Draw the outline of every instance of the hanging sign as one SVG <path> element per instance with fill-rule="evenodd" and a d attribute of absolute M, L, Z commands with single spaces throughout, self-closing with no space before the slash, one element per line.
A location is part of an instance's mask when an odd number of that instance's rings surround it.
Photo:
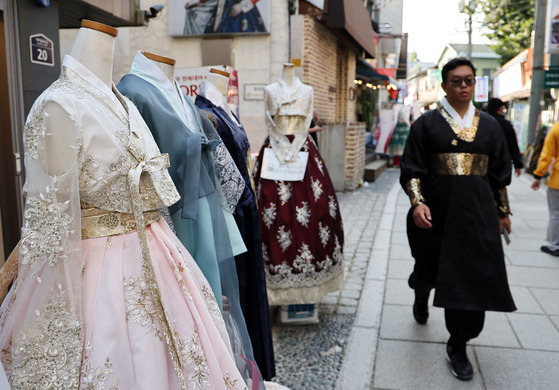
<path fill-rule="evenodd" d="M 53 41 L 42 34 L 34 34 L 29 36 L 30 42 L 30 60 L 32 63 L 49 66 L 54 66 L 54 50 Z"/>
<path fill-rule="evenodd" d="M 559 69 L 550 69 L 545 71 L 544 72 L 543 87 L 544 89 L 555 88 L 559 88 Z"/>
<path fill-rule="evenodd" d="M 489 80 L 488 76 L 476 76 L 476 80 L 474 97 L 474 101 L 479 102 L 487 102 L 488 100 L 489 86 Z"/>

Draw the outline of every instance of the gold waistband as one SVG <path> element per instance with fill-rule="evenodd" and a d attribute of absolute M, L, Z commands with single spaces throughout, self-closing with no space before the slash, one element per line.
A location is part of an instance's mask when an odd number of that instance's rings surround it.
<path fill-rule="evenodd" d="M 122 213 L 109 211 L 93 208 L 81 209 L 81 231 L 82 239 L 87 239 L 101 237 L 111 236 L 129 233 L 137 230 L 135 219 L 133 213 Z M 161 215 L 159 210 L 150 210 L 144 212 L 145 226 L 151 224 L 157 221 Z"/>
<path fill-rule="evenodd" d="M 487 173 L 489 159 L 487 155 L 467 153 L 445 153 L 441 154 L 436 154 L 432 156 L 431 161 L 434 173 L 438 175 L 466 175 L 485 176 Z"/>

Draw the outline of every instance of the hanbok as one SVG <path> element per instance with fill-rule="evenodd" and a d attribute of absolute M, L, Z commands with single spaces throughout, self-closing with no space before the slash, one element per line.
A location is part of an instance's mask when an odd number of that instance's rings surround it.
<path fill-rule="evenodd" d="M 266 87 L 266 118 L 269 137 L 261 149 L 255 165 L 255 175 L 256 191 L 261 219 L 261 227 L 268 297 L 270 305 L 282 305 L 320 302 L 324 295 L 340 289 L 343 277 L 343 246 L 344 240 L 342 220 L 336 194 L 325 165 L 314 143 L 308 133 L 313 111 L 313 90 L 296 78 L 294 85 L 288 85 L 282 80 Z M 261 177 L 262 165 L 265 148 L 272 148 L 280 162 L 284 163 L 296 160 L 300 150 L 309 153 L 303 180 L 297 181 L 270 180 Z"/>
<path fill-rule="evenodd" d="M 112 90 L 73 57 L 65 56 L 60 78 L 39 97 L 31 109 L 24 132 L 26 177 L 26 202 L 20 249 L 19 272 L 14 285 L 0 308 L 0 337 L 1 361 L 13 389 L 245 389 L 246 385 L 236 367 L 224 322 L 210 287 L 192 257 L 160 216 L 160 209 L 174 204 L 180 197 L 166 169 L 169 165 L 168 155 L 161 154 L 148 129 L 134 105 L 120 94 L 113 85 Z M 55 110 L 63 110 L 73 126 L 59 126 L 53 120 Z"/>
<path fill-rule="evenodd" d="M 275 367 L 272 336 L 263 259 L 259 217 L 256 200 L 252 184 L 253 180 L 249 171 L 248 162 L 250 155 L 250 145 L 245 130 L 236 117 L 231 118 L 225 110 L 199 94 L 196 99 L 195 103 L 208 117 L 214 125 L 242 175 L 246 184 L 242 196 L 235 209 L 234 216 L 242 236 L 248 249 L 246 253 L 235 256 L 237 272 L 239 280 L 241 304 L 245 318 L 249 334 L 253 343 L 255 358 L 265 379 L 269 380 L 275 376 Z M 226 104 L 223 97 L 216 87 L 209 83 L 203 81 L 202 88 L 208 89 L 215 98 L 223 100 L 222 104 Z"/>
<path fill-rule="evenodd" d="M 222 308 L 238 368 L 242 375 L 258 389 L 261 376 L 254 360 L 251 342 L 241 307 L 234 255 L 246 252 L 246 247 L 232 214 L 245 188 L 245 182 L 212 124 L 180 90 L 176 82 L 172 82 L 158 66 L 140 52 L 135 56 L 130 72 L 118 83 L 117 88 L 134 103 L 151 131 L 160 150 L 168 154 L 171 162 L 169 172 L 181 196 L 181 200 L 169 208 L 177 235 L 207 277 L 213 281 L 212 287 L 219 302 L 224 301 Z"/>

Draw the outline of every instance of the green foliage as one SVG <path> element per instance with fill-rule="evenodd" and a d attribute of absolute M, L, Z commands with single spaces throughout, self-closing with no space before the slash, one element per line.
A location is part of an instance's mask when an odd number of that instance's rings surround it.
<path fill-rule="evenodd" d="M 490 45 L 497 54 L 501 56 L 501 64 L 504 64 L 531 45 L 531 34 L 534 27 L 535 0 L 480 0 L 482 12 L 485 16 L 482 25 L 487 31 L 483 34 L 490 39 L 493 44 Z"/>
<path fill-rule="evenodd" d="M 370 88 L 364 87 L 360 89 L 358 98 L 358 102 L 360 107 L 360 112 L 362 117 L 362 121 L 366 122 L 366 128 L 369 129 L 375 118 L 374 118 L 377 107 L 378 95 L 378 90 L 374 90 Z"/>

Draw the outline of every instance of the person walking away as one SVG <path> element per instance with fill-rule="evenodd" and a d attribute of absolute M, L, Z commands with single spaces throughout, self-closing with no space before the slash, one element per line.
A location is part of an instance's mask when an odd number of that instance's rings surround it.
<path fill-rule="evenodd" d="M 530 187 L 536 191 L 540 188 L 542 179 L 552 163 L 553 165 L 551 174 L 547 180 L 547 197 L 549 213 L 549 220 L 547 232 L 547 245 L 541 246 L 541 251 L 559 258 L 559 162 L 558 156 L 559 146 L 559 121 L 552 128 L 545 138 L 543 148 L 538 161 L 537 166 L 533 173 L 535 179 Z"/>
<path fill-rule="evenodd" d="M 491 98 L 488 102 L 487 112 L 491 115 L 498 121 L 505 136 L 508 150 L 512 160 L 516 176 L 518 177 L 521 175 L 523 166 L 524 166 L 522 157 L 519 150 L 516 133 L 510 121 L 507 120 L 504 116 L 506 106 L 504 102 L 497 98 Z"/>
<path fill-rule="evenodd" d="M 510 211 L 506 187 L 511 181 L 510 159 L 505 139 L 497 121 L 489 115 L 476 109 L 472 103 L 475 84 L 475 68 L 469 60 L 455 57 L 442 68 L 442 87 L 446 93 L 437 109 L 426 112 L 413 123 L 401 161 L 400 183 L 410 198 L 411 206 L 407 219 L 407 231 L 410 248 L 415 261 L 414 269 L 407 282 L 416 294 L 412 312 L 418 324 L 426 324 L 428 317 L 428 301 L 431 288 L 435 289 L 434 306 L 445 308 L 445 323 L 450 336 L 446 349 L 453 374 L 462 381 L 473 378 L 473 369 L 466 352 L 466 343 L 479 335 L 483 328 L 486 311 L 512 312 L 516 309 L 508 284 L 500 233 L 504 229 L 511 232 Z"/>

